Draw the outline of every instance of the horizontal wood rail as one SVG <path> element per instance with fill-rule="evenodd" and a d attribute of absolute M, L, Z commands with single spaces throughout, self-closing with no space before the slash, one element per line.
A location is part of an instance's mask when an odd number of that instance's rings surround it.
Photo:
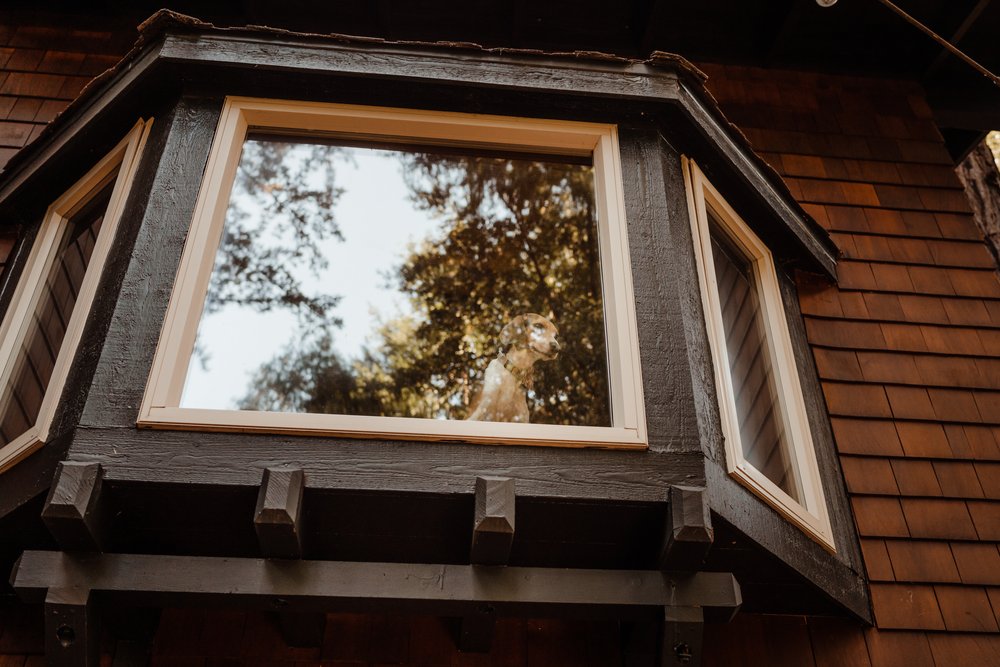
<path fill-rule="evenodd" d="M 703 572 L 677 576 L 657 571 L 604 570 L 428 564 L 321 561 L 284 561 L 260 559 L 121 554 L 75 554 L 51 551 L 25 551 L 16 568 L 12 580 L 15 589 L 26 602 L 43 602 L 48 589 L 90 590 L 104 600 L 150 606 L 191 606 L 220 605 L 258 609 L 330 610 L 334 609 L 414 611 L 459 616 L 479 605 L 491 604 L 501 616 L 520 615 L 617 617 L 643 615 L 642 611 L 669 606 L 693 606 L 728 617 L 741 605 L 740 588 L 732 574 Z"/>
<path fill-rule="evenodd" d="M 673 658 L 679 649 L 686 665 L 701 652 L 697 640 L 673 641 L 677 636 L 696 637 L 700 633 L 682 632 L 687 625 L 700 626 L 702 619 L 728 621 L 741 605 L 740 587 L 730 573 L 673 574 L 656 571 L 569 569 L 461 565 L 285 560 L 121 554 L 75 554 L 51 551 L 25 551 L 15 568 L 11 583 L 24 601 L 47 604 L 47 657 L 50 665 L 96 665 L 96 629 L 101 605 L 174 606 L 219 606 L 292 612 L 337 611 L 415 613 L 462 617 L 488 610 L 491 616 L 576 617 L 665 622 L 663 653 Z M 686 621 L 675 628 L 670 625 L 676 617 Z"/>

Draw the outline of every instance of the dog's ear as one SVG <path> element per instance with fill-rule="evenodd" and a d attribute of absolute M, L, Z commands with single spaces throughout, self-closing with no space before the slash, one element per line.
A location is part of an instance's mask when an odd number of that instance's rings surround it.
<path fill-rule="evenodd" d="M 527 319 L 525 315 L 521 315 L 516 317 L 505 325 L 500 334 L 499 341 L 500 348 L 505 352 L 511 348 L 515 343 L 526 339 Z"/>

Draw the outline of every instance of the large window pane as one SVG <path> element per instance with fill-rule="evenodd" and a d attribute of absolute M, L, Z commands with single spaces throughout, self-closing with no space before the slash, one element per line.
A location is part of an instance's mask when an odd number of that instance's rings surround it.
<path fill-rule="evenodd" d="M 0 408 L 0 444 L 7 444 L 28 430 L 37 420 L 43 399 L 95 245 L 111 195 L 112 182 L 69 220 L 59 244 L 55 258 L 48 271 L 41 294 L 30 317 L 12 373 L 8 377 L 2 394 L 3 398 Z"/>
<path fill-rule="evenodd" d="M 719 224 L 710 212 L 709 218 L 713 225 L 711 239 L 730 370 L 732 379 L 743 454 L 746 460 L 795 500 L 803 501 L 779 404 L 773 364 L 766 340 L 766 334 L 751 265 L 718 228 Z"/>
<path fill-rule="evenodd" d="M 529 422 L 607 426 L 611 423 L 593 169 L 588 160 L 440 147 L 419 147 L 252 135 L 244 144 L 181 402 L 182 407 L 434 418 L 521 421 L 516 412 L 482 407 L 505 391 L 526 405 Z M 495 359 L 515 384 L 498 388 L 487 370 Z"/>

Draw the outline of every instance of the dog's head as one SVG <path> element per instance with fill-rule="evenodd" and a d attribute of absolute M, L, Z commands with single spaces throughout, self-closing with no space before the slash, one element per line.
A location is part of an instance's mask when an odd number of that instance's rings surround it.
<path fill-rule="evenodd" d="M 558 330 L 552 322 L 543 316 L 532 313 L 527 313 L 516 317 L 503 328 L 500 335 L 500 348 L 506 352 L 517 350 L 524 350 L 534 352 L 540 358 L 547 360 L 553 360 L 561 350 L 561 345 L 558 339 Z"/>

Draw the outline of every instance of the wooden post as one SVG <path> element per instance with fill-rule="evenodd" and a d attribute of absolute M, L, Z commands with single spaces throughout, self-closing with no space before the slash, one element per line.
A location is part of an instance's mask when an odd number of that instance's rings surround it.
<path fill-rule="evenodd" d="M 254 516 L 254 524 L 261 554 L 270 559 L 300 559 L 303 553 L 301 524 L 304 490 L 304 472 L 298 468 L 274 468 L 266 468 L 263 474 Z M 286 644 L 295 647 L 316 647 L 322 644 L 325 631 L 325 614 L 313 612 L 283 612 L 277 612 L 277 621 Z"/>
<path fill-rule="evenodd" d="M 701 664 L 704 615 L 701 607 L 667 606 L 664 610 L 661 667 L 671 667 L 678 666 L 697 667 Z"/>
<path fill-rule="evenodd" d="M 508 563 L 514 537 L 515 523 L 515 485 L 513 479 L 493 477 L 477 477 L 475 488 L 475 507 L 470 562 L 474 565 L 502 566 Z M 488 605 L 477 609 L 475 613 L 462 618 L 458 643 L 459 649 L 465 652 L 488 653 L 492 647 L 496 618 L 495 610 Z"/>
<path fill-rule="evenodd" d="M 72 587 L 48 589 L 45 599 L 45 640 L 46 664 L 50 667 L 99 667 L 99 620 L 89 589 Z"/>
<path fill-rule="evenodd" d="M 103 551 L 108 521 L 106 508 L 101 496 L 103 475 L 100 464 L 71 461 L 65 461 L 58 464 L 52 485 L 42 511 L 42 518 L 49 531 L 64 551 Z"/>
<path fill-rule="evenodd" d="M 703 563 L 714 540 L 714 534 L 705 489 L 698 487 L 675 486 L 670 488 L 667 521 L 659 562 L 661 570 L 692 572 L 697 571 Z"/>
<path fill-rule="evenodd" d="M 304 475 L 302 470 L 297 468 L 267 468 L 263 474 L 257 501 L 254 519 L 254 525 L 262 555 L 267 558 L 299 559 L 302 555 L 301 526 L 301 512 L 304 489 Z"/>
<path fill-rule="evenodd" d="M 475 565 L 507 565 L 514 537 L 515 525 L 515 485 L 513 479 L 494 477 L 477 477 L 475 488 L 475 510 L 470 562 Z"/>

